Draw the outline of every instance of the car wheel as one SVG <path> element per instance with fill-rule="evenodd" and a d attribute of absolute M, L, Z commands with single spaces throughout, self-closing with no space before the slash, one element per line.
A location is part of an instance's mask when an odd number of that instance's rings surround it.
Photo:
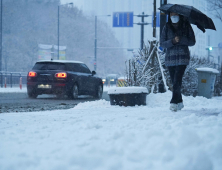
<path fill-rule="evenodd" d="M 77 99 L 78 98 L 79 90 L 77 85 L 75 83 L 71 91 L 70 97 L 73 99 Z"/>
<path fill-rule="evenodd" d="M 102 97 L 103 92 L 103 88 L 102 85 L 99 85 L 96 89 L 96 91 L 94 97 L 94 98 L 98 99 L 101 99 Z"/>

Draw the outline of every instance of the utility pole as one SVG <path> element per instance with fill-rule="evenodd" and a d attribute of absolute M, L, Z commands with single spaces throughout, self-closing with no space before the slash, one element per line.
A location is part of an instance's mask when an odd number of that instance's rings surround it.
<path fill-rule="evenodd" d="M 95 33 L 94 48 L 94 71 L 96 71 L 97 67 L 97 17 L 109 17 L 112 15 L 96 15 L 95 18 Z"/>
<path fill-rule="evenodd" d="M 142 24 L 141 27 L 141 49 L 143 49 L 144 35 L 144 24 Z M 141 23 L 144 23 L 144 12 L 142 12 Z"/>
<path fill-rule="evenodd" d="M 167 16 L 164 12 L 160 11 L 160 36 L 161 38 L 162 30 L 163 28 L 166 23 L 166 18 Z M 162 7 L 162 6 L 167 4 L 167 0 L 160 0 L 160 7 Z"/>
<path fill-rule="evenodd" d="M 145 23 L 144 21 L 144 17 L 147 17 L 151 15 L 145 15 L 143 11 L 142 14 L 143 15 L 135 15 L 133 16 L 141 17 L 141 23 L 136 23 L 137 25 L 141 25 L 141 41 L 140 45 L 141 43 L 140 47 L 141 51 L 143 49 L 144 39 L 144 25 L 148 25 L 150 23 Z"/>
<path fill-rule="evenodd" d="M 156 37 L 156 0 L 154 0 L 154 5 L 153 3 L 154 7 L 154 12 L 153 25 L 153 37 Z"/>

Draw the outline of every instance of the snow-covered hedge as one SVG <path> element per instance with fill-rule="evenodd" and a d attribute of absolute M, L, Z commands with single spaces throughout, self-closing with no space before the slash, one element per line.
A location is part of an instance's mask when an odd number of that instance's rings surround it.
<path fill-rule="evenodd" d="M 214 66 L 212 62 L 208 62 L 208 60 L 204 58 L 199 58 L 195 56 L 191 56 L 189 65 L 187 67 L 184 74 L 183 80 L 182 87 L 181 89 L 183 94 L 189 96 L 196 96 L 197 94 L 198 79 L 198 75 L 196 69 L 197 68 L 205 67 L 209 68 L 213 68 Z"/>
<path fill-rule="evenodd" d="M 164 62 L 165 54 L 160 50 L 159 49 L 159 42 L 156 40 L 151 40 L 153 41 L 148 41 L 148 43 L 144 45 L 144 49 L 140 51 L 132 58 L 126 62 L 126 66 L 127 82 L 128 86 L 140 86 L 147 87 L 149 93 L 152 92 L 159 92 L 159 85 L 162 84 L 165 86 L 165 90 L 167 90 L 167 84 L 169 84 L 169 78 L 164 78 L 168 76 L 167 72 L 168 71 L 164 69 Z"/>
<path fill-rule="evenodd" d="M 148 91 L 156 93 L 161 92 L 168 90 L 172 90 L 172 86 L 168 70 L 165 66 L 165 53 L 160 50 L 159 43 L 157 40 L 148 41 L 148 43 L 144 44 L 144 49 L 140 51 L 136 54 L 133 55 L 135 56 L 126 62 L 126 66 L 127 84 L 129 86 L 140 86 L 147 87 Z M 196 56 L 191 56 L 190 63 L 187 67 L 183 78 L 182 91 L 183 94 L 189 96 L 197 96 L 198 75 L 195 69 L 202 67 L 214 68 L 214 63 L 210 62 L 205 58 L 199 58 Z M 217 77 L 215 85 L 215 96 L 222 95 L 222 77 L 221 73 L 220 73 Z M 219 70 L 221 72 L 221 69 L 220 67 Z"/>

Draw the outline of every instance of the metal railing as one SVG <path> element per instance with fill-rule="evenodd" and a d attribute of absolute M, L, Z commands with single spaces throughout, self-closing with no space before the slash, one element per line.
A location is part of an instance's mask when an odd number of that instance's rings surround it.
<path fill-rule="evenodd" d="M 21 83 L 26 85 L 27 79 L 27 73 L 23 72 L 0 72 L 0 84 L 1 88 L 6 87 L 12 87 L 10 88 L 17 86 L 15 87 L 19 86 L 21 79 L 19 78 L 22 78 L 22 82 Z"/>

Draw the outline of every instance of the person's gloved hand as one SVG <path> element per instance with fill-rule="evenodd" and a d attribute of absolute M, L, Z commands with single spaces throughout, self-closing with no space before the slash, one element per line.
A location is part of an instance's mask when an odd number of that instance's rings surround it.
<path fill-rule="evenodd" d="M 175 37 L 175 41 L 177 44 L 180 40 L 180 37 L 178 36 Z"/>
<path fill-rule="evenodd" d="M 179 35 L 178 37 L 177 35 L 172 41 L 173 44 L 175 44 L 179 43 L 180 39 Z"/>

